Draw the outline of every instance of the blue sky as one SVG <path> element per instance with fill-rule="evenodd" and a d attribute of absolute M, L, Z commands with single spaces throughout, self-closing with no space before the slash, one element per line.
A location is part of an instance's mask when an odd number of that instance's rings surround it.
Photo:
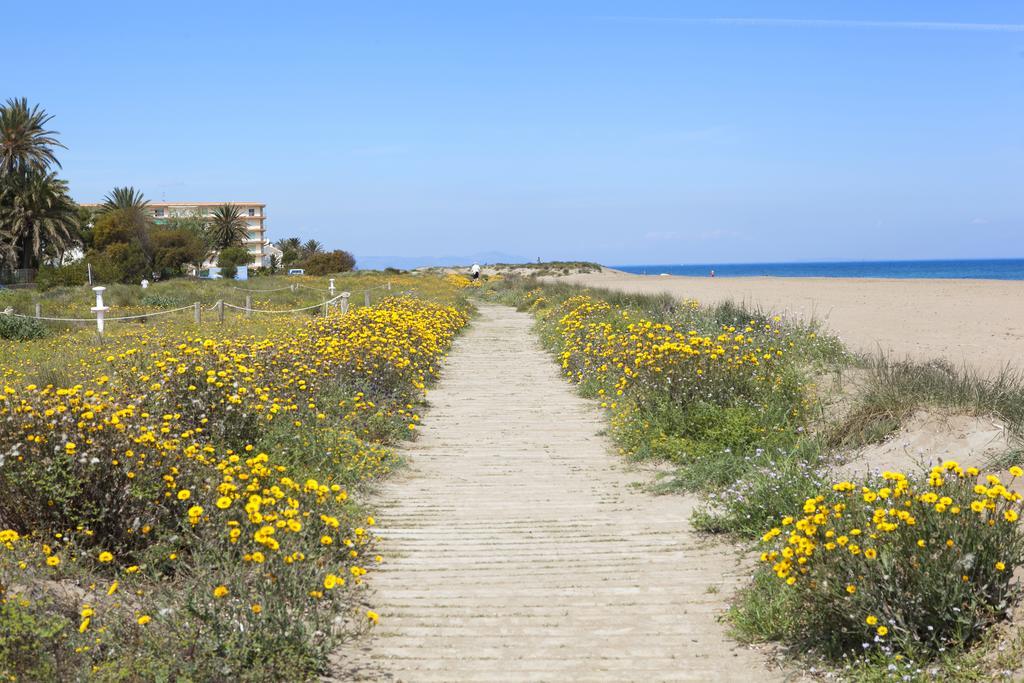
<path fill-rule="evenodd" d="M 116 185 L 135 185 L 153 200 L 265 200 L 271 238 L 297 234 L 366 256 L 468 255 L 491 251 L 526 257 L 594 259 L 609 264 L 1024 256 L 1024 3 L 1016 2 L 573 2 L 508 2 L 95 2 L 10 3 L 3 8 L 8 60 L 0 76 L 0 97 L 25 96 L 47 108 L 69 149 L 60 154 L 75 199 L 94 202 Z"/>

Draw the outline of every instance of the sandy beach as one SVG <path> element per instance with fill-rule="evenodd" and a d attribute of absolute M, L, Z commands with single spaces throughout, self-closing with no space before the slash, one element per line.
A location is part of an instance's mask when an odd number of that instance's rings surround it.
<path fill-rule="evenodd" d="M 984 372 L 995 372 L 1007 364 L 1024 368 L 1024 281 L 964 280 L 789 278 L 755 277 L 725 278 L 634 275 L 608 269 L 600 273 L 570 275 L 559 279 L 583 285 L 632 292 L 664 292 L 709 303 L 732 299 L 779 313 L 819 319 L 853 349 L 865 352 L 883 351 L 896 357 L 923 360 L 943 357 L 957 364 L 965 363 Z"/>

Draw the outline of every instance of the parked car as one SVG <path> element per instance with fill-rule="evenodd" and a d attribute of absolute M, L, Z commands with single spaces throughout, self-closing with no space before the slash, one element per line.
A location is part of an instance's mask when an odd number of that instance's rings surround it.
<path fill-rule="evenodd" d="M 305 275 L 304 269 L 298 268 L 288 269 L 287 275 L 292 276 L 300 276 Z"/>

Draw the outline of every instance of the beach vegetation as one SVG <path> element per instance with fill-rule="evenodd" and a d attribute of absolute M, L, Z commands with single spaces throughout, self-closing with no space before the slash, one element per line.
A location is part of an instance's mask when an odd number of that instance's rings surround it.
<path fill-rule="evenodd" d="M 1011 438 L 1019 441 L 1024 434 L 1024 377 L 1017 369 L 1006 367 L 993 375 L 985 374 L 966 366 L 956 366 L 944 360 L 925 362 L 892 359 L 885 356 L 862 359 L 861 364 L 866 370 L 861 389 L 855 394 L 853 406 L 840 421 L 830 427 L 826 436 L 830 446 L 849 448 L 879 440 L 898 429 L 903 422 L 920 409 L 929 408 L 969 415 L 994 417 L 1003 424 Z"/>
<path fill-rule="evenodd" d="M 512 277 L 486 288 L 483 294 L 534 313 L 541 338 L 562 365 L 565 376 L 609 413 L 610 434 L 625 456 L 675 465 L 654 487 L 656 492 L 697 491 L 706 501 L 691 518 L 696 529 L 758 539 L 761 568 L 736 599 L 729 616 L 735 635 L 745 642 L 780 641 L 813 665 L 856 680 L 916 680 L 926 674 L 951 680 L 988 679 L 996 661 L 1007 662 L 1001 651 L 1022 652 L 1024 637 L 993 646 L 994 626 L 1005 622 L 1022 597 L 1017 575 L 1024 566 L 1019 449 L 990 464 L 986 471 L 949 460 L 924 473 L 888 471 L 872 479 L 838 482 L 835 467 L 843 450 L 891 432 L 919 408 L 933 408 L 998 418 L 1017 439 L 1024 411 L 1019 375 L 1008 370 L 991 378 L 944 363 L 914 363 L 856 357 L 821 328 L 727 303 L 709 307 L 668 297 L 613 292 Z M 819 403 L 818 384 L 823 376 L 841 376 L 850 369 L 857 372 L 856 390 L 842 414 L 829 415 Z"/>
<path fill-rule="evenodd" d="M 441 357 L 467 320 L 467 308 L 458 291 L 439 278 L 416 278 L 420 297 L 382 297 L 372 306 L 354 306 L 348 314 L 245 319 L 199 327 L 173 319 L 158 324 L 113 326 L 99 346 L 74 331 L 34 340 L 0 342 L 0 526 L 0 676 L 28 680 L 310 680 L 325 670 L 326 652 L 371 627 L 379 617 L 367 608 L 366 578 L 382 560 L 375 549 L 373 513 L 361 500 L 366 485 L 388 474 L 397 462 L 390 447 L 399 439 L 414 437 L 425 389 L 436 379 Z M 167 282 L 126 301 L 175 304 L 178 286 Z M 209 297 L 228 291 L 220 282 L 185 284 L 213 289 Z M 68 292 L 59 288 L 47 293 L 50 308 Z"/>

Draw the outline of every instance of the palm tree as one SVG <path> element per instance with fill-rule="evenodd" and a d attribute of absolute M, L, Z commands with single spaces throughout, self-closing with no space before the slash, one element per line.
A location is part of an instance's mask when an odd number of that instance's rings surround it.
<path fill-rule="evenodd" d="M 243 245 L 248 236 L 248 225 L 240 210 L 235 205 L 225 204 L 215 208 L 209 220 L 207 229 L 212 246 L 219 251 L 230 247 Z"/>
<path fill-rule="evenodd" d="M 151 233 L 152 217 L 148 212 L 149 202 L 140 191 L 131 186 L 115 187 L 110 193 L 106 195 L 99 209 L 100 215 L 116 211 L 120 212 L 128 221 L 138 240 L 139 245 L 152 265 L 155 256 Z"/>
<path fill-rule="evenodd" d="M 21 252 L 22 267 L 29 268 L 44 261 L 47 256 L 55 258 L 61 255 L 68 249 L 81 243 L 78 233 L 78 216 L 77 207 L 67 194 L 67 182 L 59 179 L 52 173 L 34 171 L 8 178 L 0 192 L 0 231 L 7 236 L 8 243 Z"/>
<path fill-rule="evenodd" d="M 302 251 L 306 257 L 323 252 L 323 244 L 314 239 L 309 239 L 306 243 L 302 245 Z"/>
<path fill-rule="evenodd" d="M 126 212 L 142 214 L 149 205 L 149 201 L 145 199 L 141 191 L 135 189 L 134 187 L 129 186 L 127 187 L 115 187 L 112 192 L 105 196 L 100 208 L 100 211 L 104 213 L 117 210 L 122 210 Z"/>
<path fill-rule="evenodd" d="M 289 250 L 297 252 L 301 250 L 302 244 L 301 239 L 297 237 L 292 237 L 288 238 L 281 238 L 276 244 L 277 247 L 283 251 L 289 251 Z"/>
<path fill-rule="evenodd" d="M 31 170 L 45 172 L 52 164 L 61 167 L 52 149 L 56 147 L 66 148 L 56 139 L 57 132 L 44 129 L 52 117 L 36 105 L 30 109 L 26 98 L 10 98 L 0 109 L 0 176 L 11 174 L 22 174 Z"/>

